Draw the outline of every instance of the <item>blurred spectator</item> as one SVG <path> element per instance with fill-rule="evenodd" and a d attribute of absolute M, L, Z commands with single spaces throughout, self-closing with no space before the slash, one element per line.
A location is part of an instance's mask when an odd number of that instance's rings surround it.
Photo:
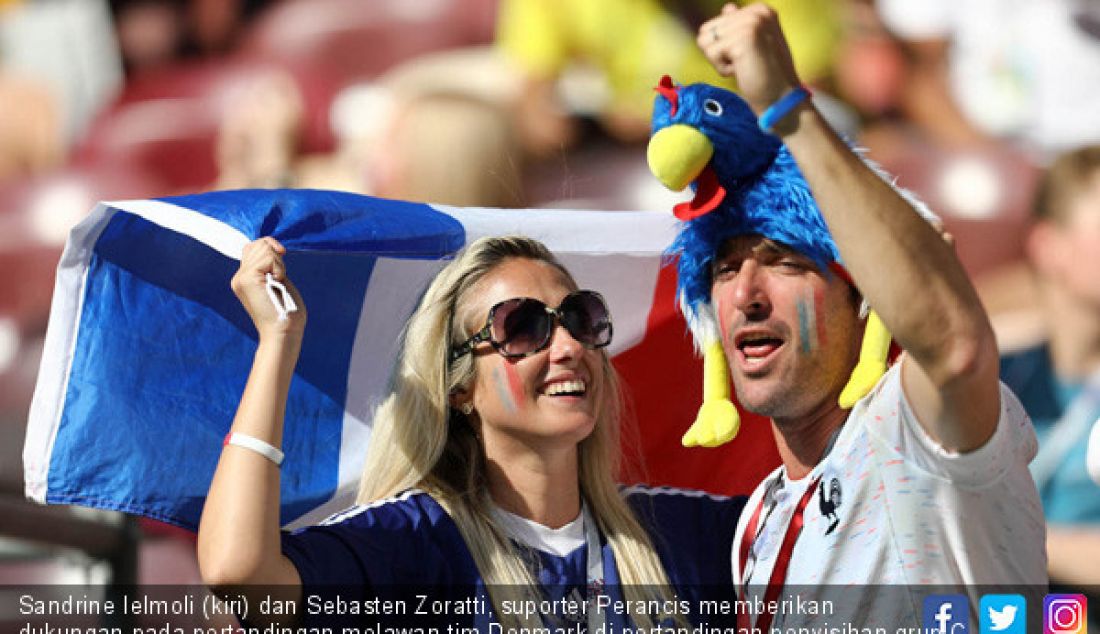
<path fill-rule="evenodd" d="M 515 161 L 517 148 L 505 115 L 492 104 L 478 98 L 456 93 L 437 93 L 420 96 L 401 108 L 388 134 L 386 147 L 404 149 L 387 158 L 386 167 L 375 176 L 376 194 L 394 198 L 466 206 L 514 207 L 521 204 L 519 168 Z M 452 164 L 438 159 L 448 155 L 452 148 L 462 148 L 462 164 Z"/>
<path fill-rule="evenodd" d="M 876 0 L 884 22 L 904 41 L 912 63 L 904 98 L 906 115 L 938 142 L 954 146 L 1005 140 L 1021 145 L 1042 163 L 1061 151 L 1100 140 L 1100 74 L 1100 3 L 1088 0 L 968 0 L 964 3 L 954 0 Z"/>
<path fill-rule="evenodd" d="M 121 65 L 106 0 L 52 0 L 48 2 L 22 2 L 0 7 L 0 66 L 4 69 L 9 90 L 25 91 L 36 104 L 56 113 L 57 132 L 44 133 L 41 129 L 49 115 L 28 115 L 38 120 L 39 131 L 34 133 L 39 142 L 46 138 L 59 137 L 65 150 L 85 131 L 92 118 L 119 90 L 122 80 Z M 31 105 L 7 104 L 10 91 L 0 103 L 0 110 L 7 112 L 11 107 L 30 111 Z M 35 153 L 53 156 L 57 149 L 43 149 Z M 40 85 L 30 88 L 28 78 Z"/>
<path fill-rule="evenodd" d="M 693 0 L 502 0 L 498 22 L 498 45 L 524 81 L 517 110 L 520 135 L 529 151 L 541 156 L 569 145 L 577 136 L 576 123 L 559 97 L 558 81 L 568 69 L 586 64 L 597 72 L 599 92 L 590 90 L 583 96 L 586 113 L 598 118 L 609 135 L 621 141 L 641 141 L 648 135 L 654 84 L 665 73 L 680 83 L 708 82 L 733 87 L 732 80 L 719 76 L 702 55 L 695 43 L 698 26 L 720 12 L 723 1 Z M 801 77 L 811 86 L 829 75 L 840 34 L 834 0 L 774 0 L 769 2 L 778 12 Z"/>
<path fill-rule="evenodd" d="M 288 73 L 273 71 L 253 78 L 227 99 L 228 105 L 220 124 L 217 141 L 216 156 L 219 174 L 215 189 L 276 188 L 297 186 L 297 177 L 294 173 L 304 116 L 303 99 L 293 79 Z"/>
<path fill-rule="evenodd" d="M 334 100 L 329 118 L 338 144 L 334 153 L 296 157 L 292 169 L 295 186 L 343 190 L 405 200 L 468 206 L 520 207 L 520 172 L 515 160 L 518 149 L 506 114 L 498 108 L 515 93 L 515 85 L 497 72 L 500 66 L 490 52 L 473 49 L 419 57 L 370 82 L 349 86 Z M 462 162 L 454 163 L 439 159 L 460 152 Z M 242 112 L 242 123 L 255 118 Z"/>
<path fill-rule="evenodd" d="M 503 62 L 494 50 L 470 48 L 420 56 L 389 71 L 372 82 L 351 88 L 334 105 L 333 124 L 339 139 L 339 153 L 347 158 L 364 179 L 367 192 L 384 197 L 465 206 L 523 207 L 518 140 L 506 109 L 519 95 L 519 83 L 514 75 L 502 72 Z"/>
<path fill-rule="evenodd" d="M 122 55 L 127 72 L 132 74 L 147 69 L 165 65 L 174 60 L 182 46 L 182 23 L 176 6 L 169 2 L 114 2 L 116 28 Z"/>
<path fill-rule="evenodd" d="M 730 80 L 717 75 L 695 44 L 697 26 L 720 11 L 724 1 L 713 0 L 502 0 L 497 17 L 497 40 L 495 48 L 462 50 L 410 60 L 372 84 L 386 93 L 393 114 L 383 150 L 370 161 L 373 193 L 407 199 L 464 205 L 519 206 L 530 204 L 522 190 L 524 166 L 532 158 L 556 157 L 583 139 L 590 142 L 604 134 L 617 142 L 639 143 L 647 137 L 655 84 L 666 73 L 681 83 L 708 82 L 733 87 Z M 840 35 L 838 15 L 833 0 L 774 0 L 792 44 L 796 63 L 808 83 L 828 79 Z M 572 174 L 553 174 L 556 181 L 568 180 Z"/>
<path fill-rule="evenodd" d="M 240 34 L 249 19 L 256 15 L 271 0 L 110 0 L 117 27 L 118 38 L 124 65 L 129 74 L 139 73 L 184 59 L 214 57 L 227 54 L 235 48 Z"/>
<path fill-rule="evenodd" d="M 882 22 L 872 0 L 848 0 L 841 3 L 843 19 L 843 37 L 839 45 L 833 72 L 836 95 L 853 107 L 868 121 L 896 115 L 901 103 L 906 71 L 906 61 L 898 43 Z"/>
<path fill-rule="evenodd" d="M 217 141 L 218 178 L 215 189 L 298 187 L 342 190 L 408 200 L 467 206 L 518 206 L 519 172 L 512 160 L 516 152 L 506 116 L 485 99 L 452 86 L 423 61 L 400 72 L 345 90 L 333 105 L 331 119 L 337 135 L 337 149 L 329 154 L 304 155 L 301 144 L 305 112 L 302 94 L 290 74 L 273 71 L 256 76 L 227 97 Z M 437 159 L 460 147 L 463 161 L 458 165 Z M 464 63 L 463 83 L 470 81 L 472 66 Z M 452 66 L 447 62 L 439 70 L 444 73 Z"/>
<path fill-rule="evenodd" d="M 244 27 L 261 9 L 270 4 L 270 0 L 189 0 L 186 7 L 186 15 L 187 37 L 184 42 L 184 54 L 192 54 L 204 57 L 228 54 L 235 48 Z"/>
<path fill-rule="evenodd" d="M 1036 291 L 1033 296 L 1046 325 L 1046 341 L 1039 345 L 1005 354 L 1002 359 L 1002 379 L 1011 387 L 1033 419 L 1040 442 L 1039 453 L 1031 465 L 1048 521 L 1048 556 L 1051 581 L 1073 585 L 1100 584 L 1100 487 L 1090 479 L 1085 465 L 1089 431 L 1100 414 L 1100 277 L 1096 276 L 1100 268 L 1100 144 L 1065 154 L 1054 163 L 1042 182 L 1035 207 L 1034 223 L 1027 238 L 1027 255 L 1036 277 Z"/>
<path fill-rule="evenodd" d="M 0 183 L 40 173 L 59 166 L 64 156 L 61 124 L 59 107 L 53 94 L 46 85 L 29 77 L 20 76 L 0 67 Z"/>

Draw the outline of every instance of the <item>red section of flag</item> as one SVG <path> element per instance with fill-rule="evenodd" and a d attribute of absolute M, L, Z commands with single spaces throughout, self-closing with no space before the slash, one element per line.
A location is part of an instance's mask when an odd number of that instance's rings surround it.
<path fill-rule="evenodd" d="M 642 342 L 614 358 L 614 364 L 622 377 L 628 401 L 623 433 L 624 456 L 624 482 L 644 481 L 653 484 L 698 489 L 721 494 L 747 494 L 780 463 L 768 419 L 743 411 L 740 432 L 734 440 L 717 448 L 684 448 L 679 440 L 694 420 L 702 397 L 702 360 L 694 356 L 691 336 L 675 302 L 676 273 L 674 266 L 665 266 L 660 272 L 647 324 L 646 336 Z M 640 453 L 644 462 L 644 470 L 631 457 Z"/>

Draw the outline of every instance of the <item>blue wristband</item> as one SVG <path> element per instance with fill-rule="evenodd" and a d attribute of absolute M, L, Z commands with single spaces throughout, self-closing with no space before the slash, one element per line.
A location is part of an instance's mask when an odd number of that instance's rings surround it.
<path fill-rule="evenodd" d="M 758 124 L 761 130 L 767 133 L 771 134 L 775 125 L 783 119 L 800 104 L 805 100 L 810 97 L 810 91 L 803 86 L 801 86 L 790 91 L 769 107 L 765 111 L 758 119 Z"/>

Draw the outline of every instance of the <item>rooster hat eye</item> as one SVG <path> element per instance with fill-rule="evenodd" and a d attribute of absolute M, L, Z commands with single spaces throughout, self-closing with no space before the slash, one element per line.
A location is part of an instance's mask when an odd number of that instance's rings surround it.
<path fill-rule="evenodd" d="M 721 116 L 723 112 L 722 105 L 717 100 L 711 99 L 707 99 L 704 103 L 704 110 L 709 114 L 713 116 Z"/>

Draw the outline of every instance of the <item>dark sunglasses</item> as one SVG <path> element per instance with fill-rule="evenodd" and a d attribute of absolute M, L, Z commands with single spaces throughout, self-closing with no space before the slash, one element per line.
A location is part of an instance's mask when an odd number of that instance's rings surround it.
<path fill-rule="evenodd" d="M 551 308 L 541 301 L 533 298 L 513 298 L 498 303 L 491 308 L 485 326 L 466 341 L 452 348 L 449 358 L 452 362 L 473 350 L 478 343 L 488 341 L 501 355 L 511 358 L 519 358 L 532 355 L 546 348 L 552 337 L 556 321 L 560 322 L 573 338 L 590 350 L 607 346 L 612 340 L 612 327 L 609 310 L 602 296 L 598 292 L 587 290 L 578 290 L 566 296 L 557 309 Z"/>

